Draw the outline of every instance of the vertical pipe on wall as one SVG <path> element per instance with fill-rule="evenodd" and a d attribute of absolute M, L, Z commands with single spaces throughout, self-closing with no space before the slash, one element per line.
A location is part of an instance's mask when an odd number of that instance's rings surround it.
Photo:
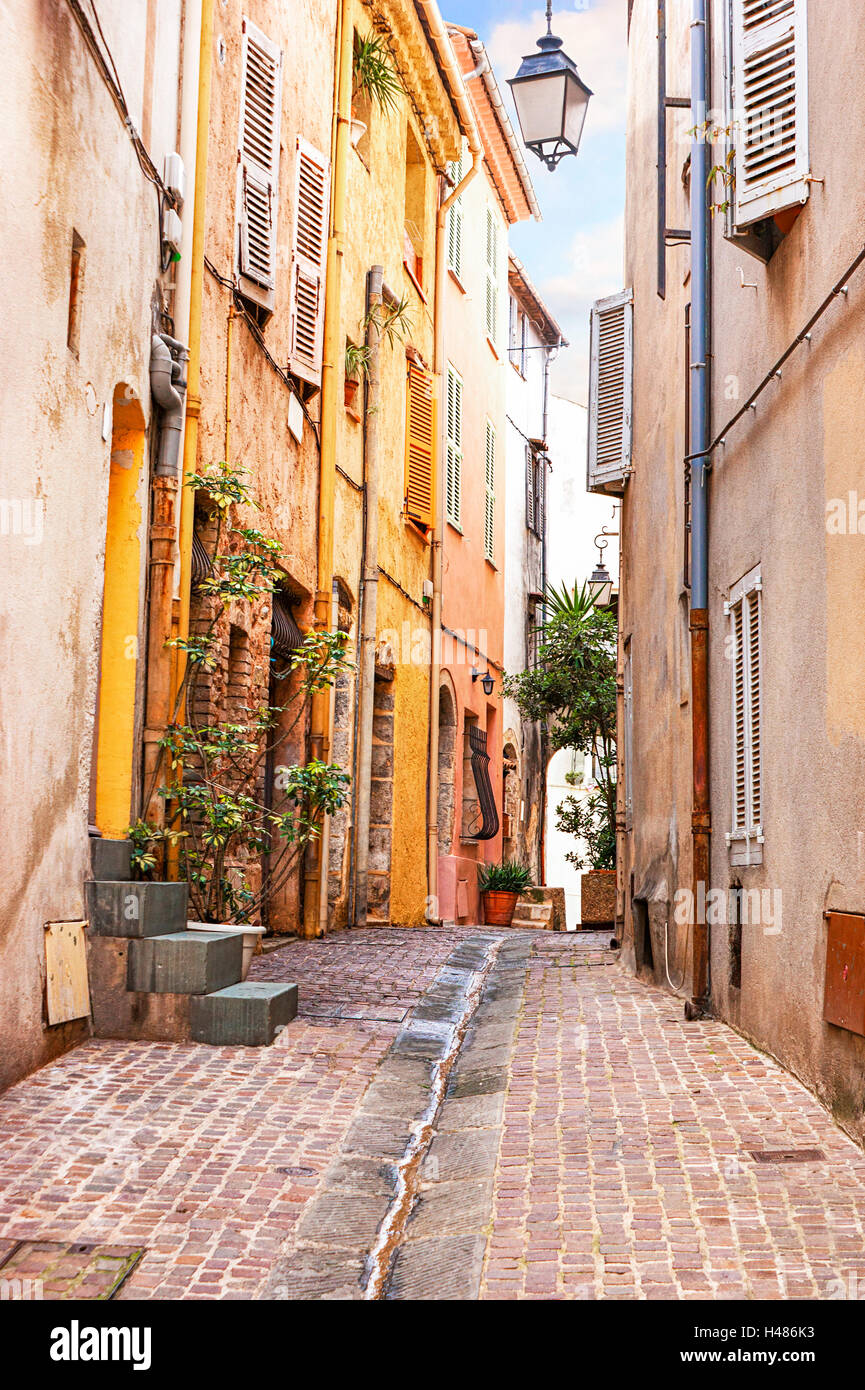
<path fill-rule="evenodd" d="M 666 168 L 667 158 L 666 125 L 667 98 L 666 83 L 666 0 L 657 0 L 658 8 L 657 60 L 658 66 L 658 104 L 657 119 L 658 123 L 657 146 L 658 151 L 657 170 L 657 295 L 664 300 L 666 296 Z"/>
<path fill-rule="evenodd" d="M 708 555 L 708 475 L 710 432 L 710 239 L 708 174 L 710 151 L 707 131 L 709 54 L 706 0 L 693 0 L 691 35 L 692 124 L 693 128 L 690 177 L 692 306 L 691 311 L 690 420 L 692 460 L 691 481 L 691 611 L 693 804 L 692 809 L 694 915 L 691 1001 L 686 1007 L 690 1017 L 698 1017 L 709 1001 L 709 949 L 708 926 L 695 904 L 705 901 L 710 863 L 711 811 L 709 794 Z"/>
<path fill-rule="evenodd" d="M 380 396 L 380 310 L 382 302 L 383 266 L 371 267 L 368 277 L 367 306 L 367 345 L 369 349 L 367 379 L 367 402 L 365 414 L 365 493 L 366 519 L 364 552 L 362 560 L 362 621 L 359 645 L 358 701 L 359 705 L 356 768 L 356 801 L 354 835 L 354 887 L 351 926 L 365 926 L 368 914 L 368 874 L 373 720 L 375 697 L 375 654 L 377 622 L 378 551 Z"/>
<path fill-rule="evenodd" d="M 314 613 L 316 629 L 327 630 L 331 615 L 334 550 L 334 514 L 338 408 L 337 392 L 340 386 L 341 292 L 352 82 L 353 28 L 350 21 L 350 0 L 340 0 L 337 18 L 331 148 L 331 182 L 330 223 L 327 249 L 324 328 L 320 409 L 321 424 L 318 524 L 317 586 Z M 326 833 L 310 842 L 305 863 L 302 932 L 305 937 L 323 936 L 327 929 L 327 869 L 322 857 Z M 310 717 L 310 758 L 328 762 L 330 757 L 332 699 L 329 688 L 314 693 Z"/>

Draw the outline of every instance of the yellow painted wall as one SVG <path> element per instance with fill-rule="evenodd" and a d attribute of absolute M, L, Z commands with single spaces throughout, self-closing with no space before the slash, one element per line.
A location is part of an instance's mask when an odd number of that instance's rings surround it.
<path fill-rule="evenodd" d="M 378 582 L 377 633 L 394 645 L 394 770 L 390 916 L 394 923 L 411 925 L 423 922 L 427 889 L 426 836 L 426 789 L 429 724 L 429 617 L 423 609 L 423 582 L 431 573 L 430 546 L 404 516 L 404 451 L 406 408 L 406 346 L 412 345 L 431 368 L 434 357 L 435 238 L 439 167 L 459 151 L 456 119 L 449 107 L 442 114 L 443 87 L 413 8 L 397 0 L 385 7 L 404 80 L 413 82 L 412 101 L 402 100 L 398 112 L 372 111 L 362 151 L 349 151 L 346 240 L 342 271 L 342 341 L 362 342 L 367 272 L 373 264 L 383 265 L 385 283 L 397 296 L 408 295 L 411 330 L 404 344 L 382 344 L 379 479 L 379 563 L 410 597 L 381 574 Z M 362 538 L 363 429 L 341 406 L 337 463 L 356 486 L 338 473 L 335 522 L 335 569 L 357 600 Z M 407 149 L 413 146 L 423 160 L 409 171 L 409 215 L 416 224 L 422 207 L 423 260 L 422 285 L 426 303 L 403 267 Z M 352 23 L 365 36 L 370 30 L 369 9 L 357 2 L 352 8 Z M 413 108 L 437 117 L 426 122 L 437 144 L 431 150 Z"/>
<path fill-rule="evenodd" d="M 105 837 L 123 837 L 130 823 L 134 749 L 135 698 L 138 646 L 142 514 L 138 491 L 145 441 L 144 420 L 139 402 L 123 403 L 116 396 L 114 404 L 107 523 L 99 689 L 96 800 L 96 823 Z"/>

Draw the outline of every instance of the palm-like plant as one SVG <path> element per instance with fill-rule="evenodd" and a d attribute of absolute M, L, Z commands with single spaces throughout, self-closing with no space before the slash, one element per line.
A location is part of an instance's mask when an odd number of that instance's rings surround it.
<path fill-rule="evenodd" d="M 354 94 L 364 96 L 386 113 L 397 110 L 404 88 L 393 66 L 393 62 L 382 35 L 372 34 L 364 37 L 355 32 L 353 59 Z"/>

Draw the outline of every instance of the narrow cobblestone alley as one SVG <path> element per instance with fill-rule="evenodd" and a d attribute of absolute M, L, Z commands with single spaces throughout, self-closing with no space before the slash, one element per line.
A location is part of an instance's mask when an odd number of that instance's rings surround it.
<path fill-rule="evenodd" d="M 721 1023 L 684 1023 L 679 1002 L 624 975 L 602 936 L 477 930 L 359 930 L 316 943 L 295 942 L 255 961 L 254 978 L 300 982 L 301 1014 L 268 1051 L 91 1041 L 0 1097 L 0 1259 L 19 1256 L 15 1273 L 45 1279 L 45 1296 L 96 1296 L 97 1276 L 69 1254 L 49 1272 L 48 1253 L 62 1243 L 117 1259 L 143 1250 L 117 1298 L 336 1298 L 810 1299 L 852 1296 L 865 1280 L 865 1157 L 798 1082 Z M 382 1278 L 365 1286 L 375 1260 Z"/>

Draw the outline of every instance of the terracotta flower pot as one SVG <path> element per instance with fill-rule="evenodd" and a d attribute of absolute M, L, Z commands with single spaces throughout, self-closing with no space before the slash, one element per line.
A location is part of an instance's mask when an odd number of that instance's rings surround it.
<path fill-rule="evenodd" d="M 491 890 L 487 890 L 481 894 L 484 912 L 484 920 L 486 924 L 500 926 L 511 926 L 519 896 L 518 892 Z"/>
<path fill-rule="evenodd" d="M 357 396 L 359 385 L 359 380 L 350 378 L 345 378 L 344 383 L 344 402 L 347 409 L 355 409 L 355 401 Z"/>

